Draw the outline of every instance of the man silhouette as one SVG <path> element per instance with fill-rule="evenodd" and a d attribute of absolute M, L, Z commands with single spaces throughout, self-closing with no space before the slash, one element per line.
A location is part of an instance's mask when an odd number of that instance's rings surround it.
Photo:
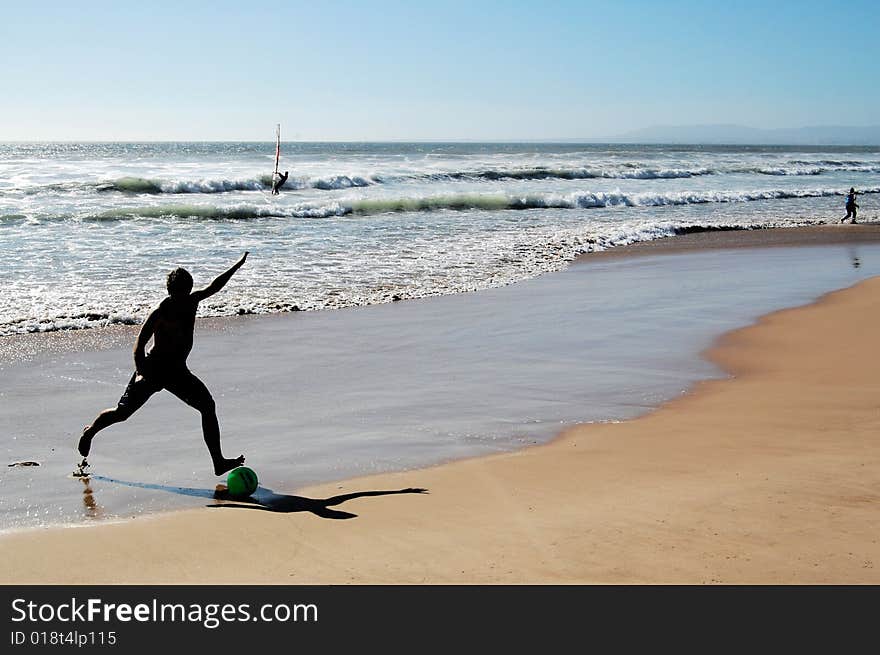
<path fill-rule="evenodd" d="M 851 188 L 849 193 L 846 198 L 846 203 L 845 207 L 847 214 L 840 222 L 842 223 L 846 220 L 852 218 L 851 223 L 856 223 L 857 210 L 859 206 L 856 202 L 856 193 L 854 188 Z"/>
<path fill-rule="evenodd" d="M 237 270 L 245 263 L 248 251 L 239 260 L 204 289 L 192 291 L 193 281 L 191 275 L 182 267 L 168 273 L 167 282 L 168 295 L 148 317 L 141 328 L 133 351 L 135 370 L 116 408 L 103 410 L 91 425 L 85 426 L 77 448 L 83 457 L 82 469 L 88 465 L 85 459 L 89 455 L 92 438 L 101 430 L 113 424 L 124 421 L 147 402 L 150 396 L 162 389 L 166 389 L 201 413 L 204 439 L 212 458 L 215 475 L 220 475 L 244 463 L 244 455 L 229 459 L 223 457 L 220 444 L 220 432 L 213 399 L 205 384 L 186 367 L 186 360 L 192 348 L 196 312 L 200 302 L 221 290 Z M 154 346 L 145 354 L 145 347 L 152 336 Z"/>
<path fill-rule="evenodd" d="M 285 171 L 283 174 L 279 172 L 278 174 L 278 178 L 274 181 L 272 191 L 272 195 L 279 195 L 279 191 L 281 187 L 285 184 L 288 178 L 289 171 Z"/>

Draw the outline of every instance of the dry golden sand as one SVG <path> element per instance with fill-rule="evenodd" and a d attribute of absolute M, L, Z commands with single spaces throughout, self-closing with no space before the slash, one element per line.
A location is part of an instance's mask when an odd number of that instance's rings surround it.
<path fill-rule="evenodd" d="M 53 529 L 12 534 L 0 538 L 5 583 L 880 583 L 880 436 L 880 379 L 876 336 L 880 320 L 880 277 L 850 289 L 830 294 L 814 305 L 775 313 L 752 326 L 727 335 L 707 354 L 731 373 L 732 378 L 701 383 L 687 395 L 640 419 L 614 424 L 580 426 L 566 432 L 552 443 L 512 453 L 451 463 L 433 468 L 371 477 L 297 491 L 284 512 L 208 508 L 85 528 Z M 320 517 L 327 499 L 343 493 L 425 487 L 429 493 L 370 496 L 347 500 L 328 509 L 357 515 L 347 520 Z"/>

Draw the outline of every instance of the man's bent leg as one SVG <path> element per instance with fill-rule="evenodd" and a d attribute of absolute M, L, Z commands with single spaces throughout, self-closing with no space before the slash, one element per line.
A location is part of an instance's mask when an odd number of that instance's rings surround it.
<path fill-rule="evenodd" d="M 202 419 L 203 436 L 211 456 L 216 476 L 220 475 L 244 463 L 244 455 L 229 460 L 223 457 L 220 441 L 220 432 L 215 403 L 208 389 L 201 380 L 188 370 L 185 369 L 179 373 L 175 372 L 166 382 L 165 388 L 184 402 L 200 412 Z"/>
<path fill-rule="evenodd" d="M 78 445 L 78 451 L 83 457 L 87 457 L 89 453 L 92 439 L 98 432 L 109 426 L 126 420 L 138 409 L 143 406 L 152 394 L 159 390 L 159 387 L 136 373 L 134 373 L 116 407 L 102 411 L 91 424 L 85 427 Z"/>

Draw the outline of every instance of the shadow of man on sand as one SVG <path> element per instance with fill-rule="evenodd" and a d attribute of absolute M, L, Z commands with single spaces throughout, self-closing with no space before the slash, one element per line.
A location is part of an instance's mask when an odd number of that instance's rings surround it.
<path fill-rule="evenodd" d="M 365 497 L 401 494 L 420 494 L 427 493 L 427 489 L 419 488 L 409 488 L 397 490 L 381 490 L 354 492 L 323 499 L 315 499 L 301 496 L 278 494 L 269 489 L 261 487 L 249 498 L 231 498 L 227 492 L 219 490 L 214 495 L 218 500 L 233 501 L 208 507 L 213 508 L 230 508 L 251 509 L 281 513 L 310 512 L 322 518 L 335 519 L 349 519 L 358 516 L 353 513 L 337 510 L 331 508 L 353 499 Z"/>
<path fill-rule="evenodd" d="M 212 490 L 127 481 L 93 474 L 90 479 L 131 487 L 164 491 L 191 497 L 211 498 L 222 502 L 218 504 L 208 505 L 210 509 L 228 508 L 252 509 L 279 513 L 310 512 L 320 517 L 330 519 L 345 519 L 356 518 L 356 514 L 331 508 L 353 499 L 364 497 L 405 494 L 426 494 L 428 489 L 418 488 L 409 488 L 397 490 L 377 490 L 354 492 L 325 499 L 317 499 L 293 495 L 279 494 L 268 488 L 260 487 L 250 496 L 245 498 L 233 497 L 222 487 Z"/>

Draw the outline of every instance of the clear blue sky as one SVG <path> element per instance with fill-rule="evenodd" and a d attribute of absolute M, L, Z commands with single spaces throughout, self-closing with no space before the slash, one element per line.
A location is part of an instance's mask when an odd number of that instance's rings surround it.
<path fill-rule="evenodd" d="M 3 2 L 0 18 L 0 140 L 272 140 L 275 122 L 281 122 L 287 139 L 529 139 L 608 136 L 650 125 L 735 123 L 764 128 L 816 125 L 867 125 L 880 123 L 880 36 L 880 2 L 777 2 L 575 1 L 495 2 L 308 2 L 92 1 Z"/>

